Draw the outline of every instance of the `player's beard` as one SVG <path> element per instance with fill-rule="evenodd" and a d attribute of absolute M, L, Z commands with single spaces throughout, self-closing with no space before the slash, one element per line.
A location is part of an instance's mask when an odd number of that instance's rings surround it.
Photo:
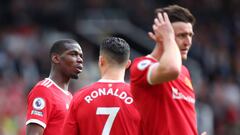
<path fill-rule="evenodd" d="M 79 78 L 79 74 L 72 74 L 70 77 L 73 79 L 78 79 Z"/>

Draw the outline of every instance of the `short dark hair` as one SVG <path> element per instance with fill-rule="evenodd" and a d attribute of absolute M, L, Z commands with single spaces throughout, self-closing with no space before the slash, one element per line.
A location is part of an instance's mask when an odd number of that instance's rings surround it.
<path fill-rule="evenodd" d="M 52 54 L 56 53 L 57 54 L 61 54 L 68 49 L 67 46 L 69 44 L 78 44 L 77 41 L 76 41 L 72 39 L 63 39 L 56 41 L 53 45 L 50 50 L 50 54 L 49 54 L 51 58 Z"/>
<path fill-rule="evenodd" d="M 110 62 L 122 65 L 123 64 L 129 59 L 130 53 L 130 49 L 129 45 L 124 39 L 117 37 L 109 37 L 105 39 L 100 46 L 100 55 L 105 55 Z"/>
<path fill-rule="evenodd" d="M 178 22 L 183 22 L 192 23 L 190 24 L 194 25 L 196 20 L 195 18 L 190 11 L 186 8 L 182 7 L 178 5 L 172 5 L 162 8 L 158 8 L 155 10 L 155 14 L 166 12 L 168 15 L 171 22 L 171 23 Z"/>

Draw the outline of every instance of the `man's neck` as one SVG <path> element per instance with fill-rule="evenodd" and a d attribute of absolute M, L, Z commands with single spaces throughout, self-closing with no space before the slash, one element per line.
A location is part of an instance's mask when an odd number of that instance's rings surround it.
<path fill-rule="evenodd" d="M 124 80 L 125 70 L 126 69 L 119 69 L 111 68 L 107 68 L 109 69 L 105 69 L 103 72 L 102 70 L 101 79 L 110 80 L 122 80 L 120 81 Z"/>
<path fill-rule="evenodd" d="M 55 82 L 58 86 L 64 90 L 68 90 L 68 86 L 69 86 L 70 79 L 66 78 L 65 79 L 62 75 L 61 77 L 61 74 L 57 73 L 59 74 L 52 72 L 51 72 L 49 76 L 49 78 Z"/>

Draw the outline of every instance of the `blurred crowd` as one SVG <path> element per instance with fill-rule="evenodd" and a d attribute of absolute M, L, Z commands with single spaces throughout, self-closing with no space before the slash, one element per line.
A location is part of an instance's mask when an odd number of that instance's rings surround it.
<path fill-rule="evenodd" d="M 84 58 L 84 70 L 79 80 L 73 81 L 70 89 L 73 93 L 78 89 L 85 85 L 97 80 L 99 76 L 97 66 L 98 44 L 104 36 L 109 36 L 116 33 L 129 41 L 132 51 L 131 58 L 149 53 L 149 45 L 155 43 L 139 40 L 147 37 L 147 32 L 151 30 L 155 8 L 171 4 L 178 4 L 189 9 L 197 17 L 197 22 L 194 28 L 194 33 L 193 45 L 189 55 L 189 60 L 184 63 L 190 68 L 194 87 L 196 91 L 197 101 L 196 105 L 198 114 L 198 122 L 199 132 L 207 131 L 209 135 L 240 135 L 240 26 L 240 0 L 201 0 L 197 1 L 189 0 L 94 0 L 50 0 L 0 0 L 0 106 L 0 135 L 20 135 L 23 131 L 25 122 L 26 100 L 26 96 L 35 83 L 48 76 L 50 66 L 50 62 L 48 52 L 53 42 L 61 38 L 73 38 L 77 40 L 83 48 Z M 119 25 L 110 28 L 109 19 L 111 24 L 115 23 Z M 99 29 L 103 24 L 107 24 L 107 28 Z M 88 25 L 97 22 L 97 25 Z M 126 26 L 127 30 L 123 31 Z"/>

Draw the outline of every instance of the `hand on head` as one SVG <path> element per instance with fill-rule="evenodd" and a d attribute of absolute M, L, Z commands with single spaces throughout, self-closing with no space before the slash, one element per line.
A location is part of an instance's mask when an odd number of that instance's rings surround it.
<path fill-rule="evenodd" d="M 160 43 L 158 42 L 163 42 L 163 40 L 171 38 L 174 38 L 174 31 L 172 27 L 171 23 L 168 17 L 167 13 L 163 12 L 165 13 L 158 13 L 157 19 L 156 17 L 154 20 L 154 24 L 152 25 L 153 31 L 154 32 L 149 32 L 148 34 L 150 38 L 154 40 L 154 41 Z"/>

